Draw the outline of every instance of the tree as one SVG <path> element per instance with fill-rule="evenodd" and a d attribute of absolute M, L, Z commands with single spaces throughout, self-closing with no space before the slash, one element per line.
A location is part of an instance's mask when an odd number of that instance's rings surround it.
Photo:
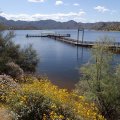
<path fill-rule="evenodd" d="M 37 53 L 36 52 L 31 45 L 24 49 L 22 49 L 21 50 L 20 45 L 16 45 L 12 40 L 13 37 L 15 36 L 13 31 L 9 31 L 6 33 L 4 33 L 4 30 L 2 25 L 0 25 L 0 74 L 8 74 L 9 72 L 9 66 L 8 68 L 7 64 L 12 62 L 13 63 L 14 63 L 19 66 L 26 72 L 33 72 L 37 69 L 35 69 L 37 65 L 38 61 Z"/>
<path fill-rule="evenodd" d="M 80 69 L 83 74 L 83 76 L 82 78 L 76 86 L 76 90 L 75 91 L 79 94 L 83 94 L 85 95 L 87 99 L 94 101 L 97 105 L 101 113 L 109 120 L 115 120 L 119 119 L 120 115 L 120 92 L 119 94 L 120 88 L 120 75 L 119 77 L 120 71 L 120 66 L 115 69 L 113 68 L 112 61 L 113 55 L 109 50 L 109 45 L 111 44 L 111 40 L 109 38 L 105 37 L 103 38 L 102 38 L 100 42 L 99 42 L 94 46 L 92 50 L 93 56 L 92 63 L 89 63 L 84 66 Z"/>
<path fill-rule="evenodd" d="M 38 58 L 37 57 L 36 58 L 37 54 L 35 50 L 34 51 L 32 45 L 30 44 L 27 48 L 23 49 L 22 48 L 21 55 L 18 57 L 20 57 L 17 61 L 18 64 L 20 64 L 20 67 L 25 69 L 23 70 L 26 72 L 33 72 L 37 69 L 36 68 L 38 62 Z"/>

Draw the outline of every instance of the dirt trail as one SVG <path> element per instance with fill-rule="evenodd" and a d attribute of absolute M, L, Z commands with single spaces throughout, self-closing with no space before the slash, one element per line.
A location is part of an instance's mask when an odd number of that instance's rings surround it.
<path fill-rule="evenodd" d="M 8 110 L 4 109 L 6 108 L 1 108 L 0 106 L 0 120 L 12 120 L 11 115 L 9 115 Z"/>

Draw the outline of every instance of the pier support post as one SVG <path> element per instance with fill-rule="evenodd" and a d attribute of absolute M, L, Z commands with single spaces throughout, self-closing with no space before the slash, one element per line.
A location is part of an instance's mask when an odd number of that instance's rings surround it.
<path fill-rule="evenodd" d="M 77 44 L 78 46 L 79 38 L 79 33 L 80 29 L 78 27 L 77 39 Z"/>
<path fill-rule="evenodd" d="M 84 40 L 84 29 L 79 29 L 78 27 L 77 39 L 77 46 L 79 42 L 79 32 L 82 31 L 82 44 Z"/>
<path fill-rule="evenodd" d="M 81 31 L 83 31 L 82 36 L 82 44 L 84 40 L 84 29 Z"/>

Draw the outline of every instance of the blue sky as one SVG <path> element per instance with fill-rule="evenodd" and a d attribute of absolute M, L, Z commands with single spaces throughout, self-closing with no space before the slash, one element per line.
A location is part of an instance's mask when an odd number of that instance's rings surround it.
<path fill-rule="evenodd" d="M 0 3 L 0 10 L 2 11 L 0 14 L 2 16 L 10 20 L 10 19 L 15 20 L 25 20 L 32 21 L 41 20 L 52 19 L 58 21 L 63 21 L 74 20 L 78 22 L 90 22 L 109 21 L 120 21 L 120 0 L 1 0 Z"/>

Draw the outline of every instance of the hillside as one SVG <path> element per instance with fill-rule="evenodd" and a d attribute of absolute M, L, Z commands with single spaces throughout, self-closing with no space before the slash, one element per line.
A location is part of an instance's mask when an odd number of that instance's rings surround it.
<path fill-rule="evenodd" d="M 35 30 L 40 29 L 72 29 L 83 28 L 87 29 L 100 30 L 104 30 L 111 31 L 109 30 L 116 31 L 120 31 L 120 22 L 105 22 L 89 23 L 84 23 L 76 22 L 72 20 L 65 22 L 59 22 L 52 20 L 48 20 L 32 21 L 20 21 L 20 20 L 18 21 L 8 20 L 5 18 L 0 16 L 0 23 L 3 24 L 9 28 L 16 29 L 37 29 Z"/>

